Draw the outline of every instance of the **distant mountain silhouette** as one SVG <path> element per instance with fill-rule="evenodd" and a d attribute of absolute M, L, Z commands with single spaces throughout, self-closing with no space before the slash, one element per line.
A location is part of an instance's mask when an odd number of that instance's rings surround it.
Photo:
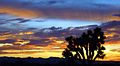
<path fill-rule="evenodd" d="M 65 61 L 65 59 L 63 58 L 54 57 L 46 58 L 30 58 L 32 57 L 25 58 L 21 58 L 7 57 L 0 57 L 0 63 L 21 63 L 19 62 L 28 63 L 33 63 L 46 64 L 57 64 L 61 61 Z"/>
<path fill-rule="evenodd" d="M 67 61 L 67 59 L 63 58 L 56 57 L 44 58 L 32 58 L 30 57 L 26 58 L 22 58 L 8 57 L 0 57 L 0 66 L 6 64 L 19 64 L 17 65 L 22 64 L 34 64 L 32 65 L 37 64 L 65 64 Z M 97 61 L 93 64 L 120 64 L 120 61 Z M 75 62 L 77 62 L 74 64 L 82 64 L 80 62 L 76 60 Z M 69 64 L 71 63 L 66 63 Z"/>

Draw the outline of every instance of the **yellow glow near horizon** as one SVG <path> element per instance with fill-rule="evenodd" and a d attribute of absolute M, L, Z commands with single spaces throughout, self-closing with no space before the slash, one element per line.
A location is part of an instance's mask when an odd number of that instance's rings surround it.
<path fill-rule="evenodd" d="M 65 42 L 63 41 L 55 41 L 56 43 L 60 43 L 60 44 Z"/>
<path fill-rule="evenodd" d="M 13 46 L 13 44 L 7 43 L 3 44 L 0 44 L 0 47 L 5 46 L 9 46 L 7 45 L 12 46 Z"/>
<path fill-rule="evenodd" d="M 34 50 L 36 49 L 32 50 L 4 50 L 1 52 L 8 52 L 8 54 L 0 54 L 0 56 L 4 56 L 13 57 L 22 57 L 20 58 L 28 57 L 32 57 L 36 58 L 40 57 L 44 58 L 55 57 L 63 57 L 62 55 L 62 51 L 63 53 L 64 49 L 57 49 L 58 48 L 60 47 L 55 47 L 56 49 L 48 49 L 50 50 L 45 49 L 41 49 L 37 50 L 39 49 Z M 106 55 L 105 57 L 106 58 L 101 61 L 110 61 L 108 60 L 117 61 L 115 59 L 119 58 L 115 56 L 120 56 L 120 53 L 116 51 L 115 52 L 109 51 L 115 48 L 119 48 L 119 45 L 115 45 L 113 44 L 111 45 L 104 45 L 106 49 L 105 51 L 104 51 Z M 100 60 L 102 59 L 98 59 L 96 60 Z M 15 51 L 16 54 L 14 54 Z M 12 54 L 9 54 L 10 53 Z"/>
<path fill-rule="evenodd" d="M 16 54 L 7 54 L 1 55 L 0 53 L 0 57 L 6 56 L 9 57 L 19 57 L 23 58 L 28 57 L 32 57 L 36 58 L 40 57 L 44 58 L 55 57 L 62 57 L 62 52 L 45 52 L 43 53 L 38 53 L 26 54 L 22 53 Z"/>

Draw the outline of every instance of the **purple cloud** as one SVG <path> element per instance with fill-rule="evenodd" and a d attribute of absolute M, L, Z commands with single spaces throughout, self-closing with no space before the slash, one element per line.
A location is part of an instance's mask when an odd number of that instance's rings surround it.
<path fill-rule="evenodd" d="M 0 43 L 10 43 L 14 44 L 15 41 L 16 43 L 16 41 L 12 39 L 8 39 L 6 40 L 0 40 Z"/>

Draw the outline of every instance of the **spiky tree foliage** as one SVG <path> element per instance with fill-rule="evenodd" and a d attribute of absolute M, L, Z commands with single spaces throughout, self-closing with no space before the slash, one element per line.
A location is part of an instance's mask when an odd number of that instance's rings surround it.
<path fill-rule="evenodd" d="M 103 59 L 105 55 L 103 50 L 105 50 L 105 47 L 101 45 L 105 43 L 104 39 L 107 37 L 104 36 L 104 32 L 100 29 L 102 28 L 97 28 L 99 27 L 95 28 L 92 32 L 92 30 L 88 30 L 86 34 L 85 32 L 80 36 L 82 37 L 76 37 L 76 38 L 72 36 L 65 38 L 65 40 L 70 44 L 68 44 L 66 49 L 64 50 L 66 51 L 63 51 L 62 55 L 66 58 L 70 59 L 71 57 L 73 61 L 74 60 L 76 59 L 79 60 L 83 63 L 85 63 L 85 59 L 87 59 L 88 62 L 95 61 L 97 57 L 98 58 L 99 58 Z"/>

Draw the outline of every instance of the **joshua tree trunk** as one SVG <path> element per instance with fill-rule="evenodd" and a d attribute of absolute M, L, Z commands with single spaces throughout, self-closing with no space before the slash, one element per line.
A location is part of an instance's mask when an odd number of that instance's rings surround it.
<path fill-rule="evenodd" d="M 88 53 L 88 46 L 85 47 L 87 59 L 89 58 Z"/>
<path fill-rule="evenodd" d="M 76 51 L 76 53 L 79 58 L 80 61 L 81 59 L 81 57 L 78 51 Z"/>
<path fill-rule="evenodd" d="M 94 49 L 92 52 L 91 61 L 93 59 L 94 55 Z"/>
<path fill-rule="evenodd" d="M 93 60 L 95 61 L 98 56 L 98 53 Z"/>
<path fill-rule="evenodd" d="M 83 58 L 84 60 L 85 58 L 83 48 L 81 48 L 80 51 L 79 51 Z"/>

